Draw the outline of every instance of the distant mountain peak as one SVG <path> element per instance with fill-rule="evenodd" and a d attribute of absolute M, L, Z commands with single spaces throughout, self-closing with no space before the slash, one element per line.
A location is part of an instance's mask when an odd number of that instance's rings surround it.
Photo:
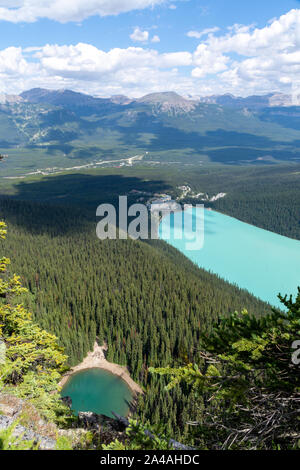
<path fill-rule="evenodd" d="M 298 100 L 295 101 L 291 95 L 280 93 L 270 93 L 262 95 L 251 95 L 247 97 L 235 96 L 229 93 L 221 95 L 201 96 L 197 96 L 198 101 L 202 103 L 213 104 L 230 107 L 237 108 L 248 108 L 253 110 L 258 109 L 277 106 L 284 107 L 292 106 L 297 104 Z"/>
<path fill-rule="evenodd" d="M 176 112 L 174 113 L 183 112 L 189 112 L 195 109 L 198 103 L 194 101 L 187 99 L 172 91 L 168 92 L 152 93 L 136 100 L 137 102 L 152 105 L 161 111 L 166 112 Z"/>
<path fill-rule="evenodd" d="M 149 102 L 154 103 L 165 102 L 174 103 L 183 102 L 187 101 L 187 100 L 177 93 L 172 91 L 166 91 L 164 92 L 150 93 L 138 99 L 137 100 L 137 101 L 142 102 Z"/>
<path fill-rule="evenodd" d="M 130 104 L 134 100 L 124 95 L 114 95 L 110 97 L 110 101 L 115 104 L 124 105 Z"/>
<path fill-rule="evenodd" d="M 34 88 L 20 94 L 21 97 L 27 101 L 33 103 L 47 103 L 56 105 L 65 104 L 81 105 L 92 101 L 96 99 L 85 94 L 66 89 L 52 90 L 40 88 Z"/>

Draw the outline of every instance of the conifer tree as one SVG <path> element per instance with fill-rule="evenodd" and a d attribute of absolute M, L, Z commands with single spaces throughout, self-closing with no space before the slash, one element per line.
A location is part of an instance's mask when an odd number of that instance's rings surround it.
<path fill-rule="evenodd" d="M 296 340 L 300 340 L 300 287 L 296 299 L 280 296 L 281 303 L 289 310 L 285 312 L 274 309 L 271 314 L 258 318 L 250 314 L 245 310 L 220 319 L 213 327 L 209 336 L 203 335 L 202 340 L 199 365 L 192 364 L 179 368 L 151 368 L 150 372 L 171 378 L 166 388 L 170 390 L 182 383 L 189 386 L 191 391 L 191 398 L 204 402 L 205 408 L 199 422 L 191 416 L 192 434 L 199 446 L 218 449 L 299 449 L 300 439 L 299 405 L 300 399 L 300 371 L 299 364 L 292 360 L 292 346 Z"/>

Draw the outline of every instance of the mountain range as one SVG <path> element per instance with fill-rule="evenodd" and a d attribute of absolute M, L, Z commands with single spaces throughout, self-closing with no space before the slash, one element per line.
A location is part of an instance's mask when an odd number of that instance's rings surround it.
<path fill-rule="evenodd" d="M 237 97 L 231 94 L 204 96 L 194 96 L 190 95 L 186 97 L 181 96 L 174 92 L 164 92 L 148 94 L 140 98 L 130 98 L 123 95 L 115 95 L 108 98 L 99 98 L 70 90 L 50 90 L 39 88 L 35 88 L 16 95 L 0 94 L 0 104 L 10 104 L 22 102 L 36 103 L 37 104 L 46 103 L 61 106 L 100 106 L 109 103 L 120 105 L 128 105 L 131 103 L 144 103 L 164 106 L 166 110 L 173 108 L 181 108 L 185 111 L 193 110 L 199 103 L 216 104 L 236 108 L 240 108 L 259 109 L 267 107 L 288 107 L 298 105 L 300 96 L 295 97 L 281 93 L 272 93 L 264 95 L 254 95 L 247 97 Z"/>
<path fill-rule="evenodd" d="M 104 98 L 95 97 L 69 90 L 49 90 L 38 88 L 15 95 L 0 94 L 0 153 L 6 155 L 2 169 L 5 175 L 44 168 L 63 168 L 122 160 L 137 155 L 143 155 L 143 164 L 153 164 L 173 162 L 188 164 L 195 163 L 256 164 L 286 161 L 299 161 L 300 123 L 300 106 L 294 106 L 295 97 L 278 93 L 243 98 L 227 94 L 204 97 L 183 97 L 174 92 L 154 93 L 135 99 L 120 95 Z"/>

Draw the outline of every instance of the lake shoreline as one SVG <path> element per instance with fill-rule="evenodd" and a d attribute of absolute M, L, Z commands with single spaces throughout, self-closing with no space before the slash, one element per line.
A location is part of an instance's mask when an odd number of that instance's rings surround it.
<path fill-rule="evenodd" d="M 205 213 L 204 233 L 205 239 L 204 246 L 192 251 L 186 249 L 185 242 L 189 238 L 177 239 L 172 236 L 176 229 L 182 228 L 182 222 L 176 221 L 169 230 L 169 236 L 164 236 L 160 229 L 164 224 L 170 224 L 167 219 L 162 218 L 158 233 L 159 238 L 178 250 L 200 268 L 217 276 L 226 282 L 248 292 L 248 293 L 272 307 L 284 311 L 282 304 L 278 299 L 278 293 L 297 295 L 297 287 L 300 283 L 299 273 L 296 258 L 300 263 L 299 253 L 300 241 L 256 226 L 219 211 L 207 209 Z M 191 207 L 193 217 L 197 216 L 194 212 L 197 208 Z M 259 274 L 262 276 L 259 281 Z M 281 266 L 278 270 L 279 262 Z"/>
<path fill-rule="evenodd" d="M 107 350 L 107 345 L 100 346 L 95 342 L 93 351 L 89 352 L 86 357 L 81 363 L 73 367 L 65 374 L 63 376 L 58 384 L 60 387 L 64 387 L 70 377 L 80 371 L 97 368 L 100 369 L 105 370 L 122 379 L 128 386 L 132 392 L 135 398 L 138 394 L 143 394 L 143 390 L 131 377 L 127 368 L 128 367 L 123 366 L 107 361 L 105 354 Z"/>

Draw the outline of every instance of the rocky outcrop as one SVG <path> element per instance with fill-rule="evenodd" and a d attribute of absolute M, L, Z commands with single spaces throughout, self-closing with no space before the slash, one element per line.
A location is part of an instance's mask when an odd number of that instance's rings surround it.
<path fill-rule="evenodd" d="M 89 412 L 79 412 L 78 416 L 79 420 L 79 424 L 86 429 L 97 431 L 101 434 L 102 440 L 105 435 L 105 437 L 109 436 L 108 443 L 117 438 L 120 440 L 120 438 L 124 437 L 124 432 L 129 425 L 128 419 L 121 416 L 113 412 L 114 418 L 110 418 L 104 415 L 99 415 L 95 413 Z M 180 443 L 170 438 L 169 446 L 175 450 L 193 450 L 193 448 Z M 145 435 L 151 439 L 155 439 L 155 436 L 149 431 L 145 429 Z"/>
<path fill-rule="evenodd" d="M 152 106 L 154 114 L 162 112 L 174 115 L 178 115 L 188 113 L 192 111 L 197 107 L 198 103 L 197 101 L 188 100 L 174 92 L 164 92 L 160 93 L 155 93 L 149 94 L 135 101 L 138 103 L 146 104 Z"/>
<path fill-rule="evenodd" d="M 18 437 L 24 441 L 33 441 L 33 444 L 42 450 L 53 450 L 56 445 L 56 439 L 57 431 L 55 425 L 52 423 L 48 423 L 41 417 L 36 409 L 28 402 L 12 395 L 0 394 L 0 431 L 6 430 L 13 426 L 13 436 Z"/>
<path fill-rule="evenodd" d="M 8 429 L 11 426 L 15 425 L 12 436 L 18 437 L 24 441 L 32 441 L 33 445 L 37 446 L 41 450 L 54 450 L 56 446 L 56 440 L 49 437 L 43 436 L 38 434 L 31 429 L 18 424 L 16 424 L 16 419 L 13 417 L 2 415 L 0 415 L 0 431 Z"/>
<path fill-rule="evenodd" d="M 121 432 L 125 431 L 127 424 L 120 421 L 116 419 L 90 412 L 79 412 L 78 415 L 79 426 L 84 427 L 82 428 L 98 431 L 104 428 L 108 429 L 112 431 Z"/>
<path fill-rule="evenodd" d="M 129 424 L 128 419 L 113 413 L 114 418 L 109 417 L 91 412 L 79 412 L 78 417 L 78 421 L 75 428 L 64 430 L 58 428 L 52 423 L 45 422 L 31 403 L 11 395 L 0 394 L 0 432 L 11 428 L 13 437 L 19 438 L 23 441 L 31 441 L 34 446 L 40 450 L 53 450 L 57 448 L 57 438 L 61 436 L 67 437 L 71 444 L 73 449 L 82 449 L 85 436 L 92 434 L 93 438 L 89 445 L 89 449 L 97 448 L 97 444 L 92 443 L 96 435 L 96 441 L 100 440 L 102 444 L 108 444 L 117 439 L 119 442 L 125 442 L 127 437 L 125 431 Z M 169 443 L 172 448 L 176 450 L 186 450 L 192 449 L 174 440 L 170 440 Z M 69 406 L 73 406 L 70 397 L 65 397 L 61 400 Z M 145 434 L 152 439 L 156 438 L 150 431 L 144 430 Z"/>
<path fill-rule="evenodd" d="M 34 446 L 41 450 L 54 450 L 57 446 L 57 439 L 62 436 L 67 438 L 73 448 L 81 448 L 81 444 L 88 431 L 82 428 L 63 429 L 59 429 L 54 423 L 45 421 L 40 415 L 38 411 L 30 402 L 8 394 L 0 394 L 0 432 L 13 428 L 13 437 L 19 438 L 23 441 L 32 441 Z M 69 406 L 72 406 L 72 401 L 70 397 L 65 397 L 61 400 Z"/>

